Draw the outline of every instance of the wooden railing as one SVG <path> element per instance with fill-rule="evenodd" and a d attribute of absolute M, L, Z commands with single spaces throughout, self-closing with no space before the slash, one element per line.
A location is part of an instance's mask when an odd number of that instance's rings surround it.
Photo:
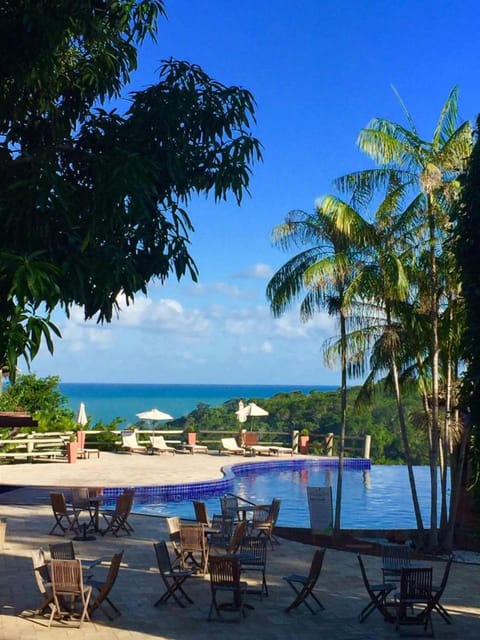
<path fill-rule="evenodd" d="M 10 439 L 0 439 L 0 460 L 10 458 L 16 459 L 55 458 L 65 458 L 66 443 L 76 434 L 72 432 L 57 432 L 22 434 Z M 86 447 L 102 450 L 119 451 L 121 447 L 121 431 L 108 431 L 86 430 Z M 311 433 L 310 438 L 308 452 L 331 456 L 338 456 L 338 437 L 331 434 Z M 137 430 L 138 439 L 140 444 L 149 444 L 149 436 L 156 433 L 164 436 L 167 443 L 172 446 L 178 446 L 186 441 L 185 433 L 181 430 L 171 430 L 167 429 L 147 430 Z M 291 433 L 278 431 L 262 433 L 262 441 L 273 446 L 285 446 L 292 447 L 297 453 L 299 442 L 299 431 Z M 345 454 L 350 457 L 370 458 L 370 436 L 351 436 L 346 438 Z M 219 449 L 221 437 L 238 437 L 238 431 L 228 430 L 201 430 L 197 432 L 197 442 L 213 450 Z"/>

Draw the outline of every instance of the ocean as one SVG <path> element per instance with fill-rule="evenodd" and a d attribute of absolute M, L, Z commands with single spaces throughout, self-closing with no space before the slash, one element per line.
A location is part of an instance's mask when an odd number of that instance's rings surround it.
<path fill-rule="evenodd" d="M 59 387 L 62 394 L 67 398 L 69 406 L 76 413 L 81 402 L 85 402 L 87 414 L 92 425 L 99 420 L 107 424 L 116 418 L 122 418 L 121 428 L 137 421 L 136 413 L 155 408 L 168 413 L 176 418 L 186 415 L 196 408 L 200 402 L 213 407 L 218 406 L 231 399 L 241 399 L 248 401 L 253 398 L 268 398 L 278 393 L 298 391 L 308 393 L 313 390 L 324 391 L 335 391 L 338 386 L 266 385 L 245 385 L 145 384 L 60 383 Z"/>

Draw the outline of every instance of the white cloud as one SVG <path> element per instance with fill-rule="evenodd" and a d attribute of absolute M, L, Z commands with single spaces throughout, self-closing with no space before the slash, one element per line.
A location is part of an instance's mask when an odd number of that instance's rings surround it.
<path fill-rule="evenodd" d="M 238 278 L 257 279 L 269 279 L 273 276 L 274 272 L 272 268 L 268 265 L 263 263 L 257 263 L 251 267 L 244 270 L 234 275 Z"/>

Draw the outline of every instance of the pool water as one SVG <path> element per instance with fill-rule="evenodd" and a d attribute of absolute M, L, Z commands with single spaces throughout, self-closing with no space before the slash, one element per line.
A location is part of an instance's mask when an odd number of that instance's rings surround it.
<path fill-rule="evenodd" d="M 344 469 L 342 500 L 341 527 L 347 529 L 389 529 L 416 528 L 406 466 L 373 465 L 369 470 Z M 278 526 L 310 527 L 310 520 L 307 497 L 307 486 L 319 487 L 330 486 L 332 490 L 334 509 L 336 489 L 337 473 L 336 468 L 305 465 L 302 469 L 278 468 L 267 470 L 243 470 L 235 475 L 231 492 L 256 503 L 269 503 L 275 497 L 282 501 L 278 522 Z M 164 516 L 177 515 L 181 517 L 194 519 L 192 498 L 176 501 L 136 504 L 133 512 Z M 430 526 L 430 472 L 428 466 L 416 466 L 414 470 L 424 525 Z M 220 513 L 220 497 L 225 491 L 206 492 L 204 496 L 193 498 L 205 500 L 209 514 Z"/>

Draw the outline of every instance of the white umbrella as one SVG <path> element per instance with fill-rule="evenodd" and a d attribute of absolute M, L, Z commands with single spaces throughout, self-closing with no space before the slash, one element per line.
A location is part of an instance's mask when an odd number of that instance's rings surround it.
<path fill-rule="evenodd" d="M 80 427 L 84 427 L 88 424 L 88 420 L 86 412 L 85 403 L 81 401 L 77 415 L 76 422 Z"/>
<path fill-rule="evenodd" d="M 136 414 L 139 419 L 153 421 L 170 420 L 175 419 L 169 414 L 161 411 L 154 407 L 153 409 Z"/>
<path fill-rule="evenodd" d="M 269 415 L 269 412 L 260 407 L 256 403 L 251 402 L 247 406 L 240 408 L 235 412 L 239 421 L 241 422 L 245 422 L 249 416 L 253 418 L 255 416 L 264 416 Z M 253 425 L 253 419 L 252 422 Z"/>
<path fill-rule="evenodd" d="M 245 421 L 247 417 L 252 416 L 264 416 L 269 415 L 269 412 L 260 407 L 256 403 L 251 402 L 246 406 L 236 411 L 237 416 L 240 421 Z"/>
<path fill-rule="evenodd" d="M 236 411 L 238 421 L 241 423 L 247 422 L 246 421 L 248 417 L 244 412 L 245 407 L 243 402 L 241 399 L 238 404 L 238 411 Z"/>

